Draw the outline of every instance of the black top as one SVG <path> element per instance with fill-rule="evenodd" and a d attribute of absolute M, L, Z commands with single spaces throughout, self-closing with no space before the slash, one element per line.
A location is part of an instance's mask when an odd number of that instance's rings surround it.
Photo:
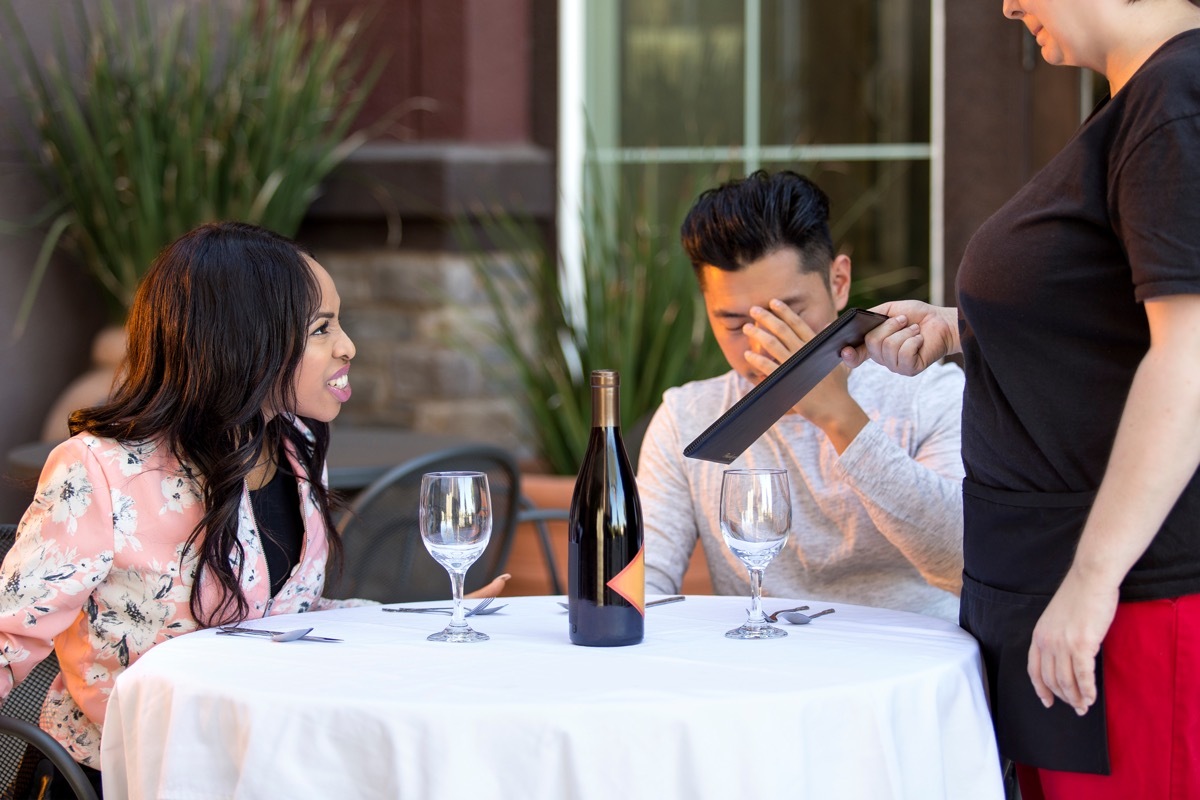
<path fill-rule="evenodd" d="M 966 251 L 958 277 L 961 338 L 967 378 L 963 412 L 963 454 L 968 484 L 1020 493 L 1090 494 L 1100 485 L 1134 373 L 1151 340 L 1142 301 L 1167 295 L 1200 293 L 1200 31 L 1190 31 L 1171 39 L 1143 65 L 1117 96 L 1101 104 L 1063 150 L 977 232 Z M 1144 599 L 1200 592 L 1200 474 L 1194 477 L 1152 544 L 1122 585 L 1122 599 Z M 1075 539 L 1055 546 L 1070 553 L 1081 530 L 1045 534 Z M 968 519 L 964 547 L 975 533 Z"/>
<path fill-rule="evenodd" d="M 300 560 L 304 537 L 304 531 L 297 480 L 278 469 L 273 478 L 261 488 L 250 492 L 254 517 L 259 529 L 271 583 L 271 596 L 277 595 Z"/>

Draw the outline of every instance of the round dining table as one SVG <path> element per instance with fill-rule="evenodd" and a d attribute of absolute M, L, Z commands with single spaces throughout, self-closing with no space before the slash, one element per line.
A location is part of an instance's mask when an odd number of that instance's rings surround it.
<path fill-rule="evenodd" d="M 639 646 L 592 648 L 571 645 L 561 596 L 498 598 L 497 613 L 467 619 L 491 640 L 470 645 L 426 641 L 449 620 L 440 614 L 388 613 L 376 605 L 250 620 L 242 625 L 273 632 L 312 627 L 312 635 L 342 640 L 275 642 L 265 636 L 222 635 L 211 629 L 180 636 L 153 648 L 118 678 L 108 705 L 101 744 L 105 798 L 417 798 L 427 800 L 753 798 L 1003 800 L 1002 781 L 976 642 L 949 622 L 908 613 L 847 605 L 806 625 L 783 624 L 784 639 L 736 641 L 722 635 L 745 618 L 745 597 L 688 596 L 685 601 L 646 609 L 645 639 Z M 767 610 L 801 605 L 798 599 L 768 598 Z"/>

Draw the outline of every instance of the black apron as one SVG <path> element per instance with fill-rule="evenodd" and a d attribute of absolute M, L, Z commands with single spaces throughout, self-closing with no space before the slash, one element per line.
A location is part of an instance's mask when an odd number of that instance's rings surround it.
<path fill-rule="evenodd" d="M 1096 493 L 1036 493 L 995 490 L 964 480 L 964 575 L 959 624 L 979 640 L 987 676 L 998 744 L 1002 755 L 1020 764 L 1048 769 L 1109 775 L 1101 655 L 1096 656 L 1097 700 L 1082 718 L 1067 704 L 1058 700 L 1047 710 L 1037 697 L 1027 671 L 1028 654 L 1035 625 L 1071 565 L 1077 543 Z"/>

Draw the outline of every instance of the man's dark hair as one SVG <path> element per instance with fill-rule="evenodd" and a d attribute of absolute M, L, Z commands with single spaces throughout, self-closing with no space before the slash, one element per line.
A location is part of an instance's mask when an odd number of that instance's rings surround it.
<path fill-rule="evenodd" d="M 732 180 L 701 193 L 681 225 L 681 243 L 702 283 L 702 267 L 712 266 L 725 271 L 739 271 L 751 263 L 784 248 L 794 248 L 800 255 L 801 269 L 805 272 L 820 272 L 826 279 L 834 253 L 829 227 L 829 201 L 827 195 L 811 180 L 792 171 L 783 171 L 772 174 L 760 169 L 744 179 Z"/>

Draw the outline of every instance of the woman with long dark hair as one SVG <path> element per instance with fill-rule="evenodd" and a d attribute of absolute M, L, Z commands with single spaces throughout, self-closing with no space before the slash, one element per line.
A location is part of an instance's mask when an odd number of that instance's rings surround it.
<path fill-rule="evenodd" d="M 128 321 L 128 349 L 122 377 L 109 403 L 72 414 L 70 439 L 54 449 L 45 465 L 34 501 L 20 522 L 15 544 L 0 569 L 0 696 L 54 649 L 63 670 L 48 692 L 41 725 L 87 769 L 100 767 L 100 737 L 108 694 L 117 676 L 155 644 L 202 627 L 353 603 L 321 599 L 327 564 L 341 555 L 324 480 L 330 423 L 350 396 L 349 369 L 356 348 L 339 324 L 339 297 L 330 275 L 292 241 L 250 224 L 224 223 L 204 225 L 169 245 L 155 261 L 137 292 Z M 99 789 L 99 772 L 89 773 Z"/>

